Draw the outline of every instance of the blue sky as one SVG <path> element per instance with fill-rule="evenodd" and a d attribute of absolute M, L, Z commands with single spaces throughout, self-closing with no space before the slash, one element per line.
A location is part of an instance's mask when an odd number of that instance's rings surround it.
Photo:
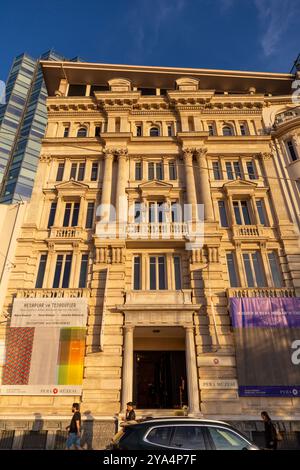
<path fill-rule="evenodd" d="M 11 0 L 1 4 L 1 20 L 0 79 L 6 79 L 13 56 L 25 51 L 35 57 L 51 47 L 69 57 L 78 55 L 89 61 L 111 63 L 212 68 L 289 72 L 293 62 L 300 51 L 300 0 L 86 0 L 53 0 L 49 1 L 37 0 Z"/>

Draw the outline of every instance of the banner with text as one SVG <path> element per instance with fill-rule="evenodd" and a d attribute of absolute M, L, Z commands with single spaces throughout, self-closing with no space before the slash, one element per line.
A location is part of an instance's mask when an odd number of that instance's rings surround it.
<path fill-rule="evenodd" d="M 240 396 L 266 396 L 295 397 L 300 396 L 300 298 L 289 298 L 280 297 L 276 298 L 230 298 L 230 311 L 235 334 L 237 367 Z"/>
<path fill-rule="evenodd" d="M 87 298 L 18 298 L 14 300 L 11 322 L 6 339 L 5 357 L 0 388 L 0 395 L 80 395 L 82 387 L 87 315 Z"/>

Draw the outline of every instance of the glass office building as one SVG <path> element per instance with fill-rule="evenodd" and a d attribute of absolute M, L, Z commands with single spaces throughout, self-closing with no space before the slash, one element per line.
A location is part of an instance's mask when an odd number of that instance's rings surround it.
<path fill-rule="evenodd" d="M 47 114 L 46 103 L 47 93 L 44 83 L 39 61 L 24 53 L 16 57 L 13 62 L 6 85 L 6 105 L 0 105 L 0 203 L 13 203 L 18 201 L 30 199 L 37 167 L 41 144 L 41 140 L 44 136 L 47 120 Z M 41 55 L 40 59 L 47 60 L 65 60 L 62 56 L 51 50 Z M 75 57 L 74 61 L 80 60 Z"/>

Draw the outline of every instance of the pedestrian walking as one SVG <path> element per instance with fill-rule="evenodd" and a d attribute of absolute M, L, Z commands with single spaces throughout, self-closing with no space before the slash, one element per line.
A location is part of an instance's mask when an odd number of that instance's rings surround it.
<path fill-rule="evenodd" d="M 277 437 L 277 432 L 275 426 L 272 421 L 270 417 L 266 411 L 262 411 L 261 413 L 261 417 L 264 422 L 266 448 L 269 449 L 276 450 L 278 442 Z"/>
<path fill-rule="evenodd" d="M 69 426 L 66 427 L 69 433 L 66 444 L 66 449 L 69 450 L 74 446 L 76 450 L 82 450 L 80 443 L 81 431 L 81 416 L 79 403 L 73 403 L 72 408 L 73 417 L 72 418 Z"/>

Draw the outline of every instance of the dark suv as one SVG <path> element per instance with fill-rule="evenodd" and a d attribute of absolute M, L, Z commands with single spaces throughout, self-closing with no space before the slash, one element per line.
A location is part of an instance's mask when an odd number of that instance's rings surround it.
<path fill-rule="evenodd" d="M 127 424 L 114 438 L 109 448 L 123 450 L 219 450 L 258 450 L 260 449 L 245 436 L 228 424 L 220 421 L 207 420 L 188 418 L 166 418 L 154 419 L 155 418 L 134 424 Z"/>

